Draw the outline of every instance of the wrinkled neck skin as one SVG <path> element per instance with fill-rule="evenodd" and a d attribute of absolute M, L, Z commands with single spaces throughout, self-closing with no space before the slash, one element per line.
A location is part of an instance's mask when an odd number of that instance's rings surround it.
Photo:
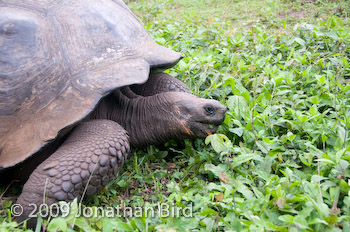
<path fill-rule="evenodd" d="M 124 127 L 129 133 L 131 145 L 135 147 L 143 147 L 148 145 L 161 143 L 170 140 L 168 139 L 182 138 L 187 137 L 179 131 L 178 119 L 174 112 L 172 104 L 167 99 L 166 94 L 159 94 L 147 97 L 140 96 L 130 92 L 125 94 L 125 90 L 116 90 L 116 91 L 103 99 L 89 117 L 89 119 L 107 119 L 115 121 Z"/>

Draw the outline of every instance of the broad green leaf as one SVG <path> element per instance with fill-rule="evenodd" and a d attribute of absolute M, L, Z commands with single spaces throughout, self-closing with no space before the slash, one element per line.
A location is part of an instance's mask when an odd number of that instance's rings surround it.
<path fill-rule="evenodd" d="M 314 96 L 311 100 L 311 102 L 315 105 L 319 103 L 320 101 L 320 99 L 316 96 Z"/>
<path fill-rule="evenodd" d="M 214 215 L 214 216 L 218 214 L 219 213 L 214 210 L 210 208 L 206 208 L 202 210 L 200 214 L 203 216 L 209 216 Z"/>
<path fill-rule="evenodd" d="M 243 197 L 248 200 L 251 200 L 255 199 L 253 192 L 245 185 L 244 184 L 240 184 L 236 186 L 235 186 L 238 192 L 242 193 Z"/>
<path fill-rule="evenodd" d="M 314 206 L 320 215 L 322 219 L 323 218 L 324 219 L 329 216 L 329 209 L 327 205 L 325 203 L 321 202 L 316 202 L 313 198 L 308 195 L 305 196 L 308 198 L 308 199 Z"/>
<path fill-rule="evenodd" d="M 338 127 L 338 135 L 342 142 L 345 143 L 346 141 L 346 131 L 343 127 L 339 126 Z"/>
<path fill-rule="evenodd" d="M 134 218 L 133 220 L 135 224 L 140 231 L 146 231 L 146 229 L 145 222 L 143 218 Z"/>
<path fill-rule="evenodd" d="M 234 78 L 229 78 L 225 81 L 224 86 L 230 85 L 232 89 L 235 87 L 235 82 Z"/>
<path fill-rule="evenodd" d="M 299 154 L 299 158 L 301 162 L 302 160 L 302 163 L 308 166 L 311 166 L 311 162 L 310 164 L 309 160 L 306 159 L 303 154 Z"/>
<path fill-rule="evenodd" d="M 84 231 L 85 232 L 87 232 L 92 231 L 91 227 L 90 227 L 88 222 L 86 218 L 82 217 L 79 217 L 74 221 L 74 225 L 78 227 Z"/>
<path fill-rule="evenodd" d="M 305 46 L 305 40 L 304 40 L 300 38 L 295 38 L 295 42 L 296 42 L 302 46 Z"/>
<path fill-rule="evenodd" d="M 211 144 L 213 148 L 217 153 L 221 153 L 223 151 L 228 151 L 229 149 L 232 145 L 231 141 L 230 141 L 226 135 L 220 134 L 213 134 L 206 137 L 205 143 L 207 144 L 211 143 Z"/>
<path fill-rule="evenodd" d="M 348 183 L 342 179 L 338 182 L 340 183 L 338 184 L 340 189 L 342 193 L 346 194 L 350 191 L 350 187 Z"/>
<path fill-rule="evenodd" d="M 336 152 L 336 163 L 338 164 L 340 161 L 346 150 L 346 148 L 341 149 L 340 151 Z"/>
<path fill-rule="evenodd" d="M 288 132 L 287 135 L 288 140 L 292 142 L 296 136 L 296 135 L 291 132 Z"/>
<path fill-rule="evenodd" d="M 271 148 L 271 146 L 264 141 L 256 141 L 256 144 L 263 153 L 265 154 L 269 153 L 269 152 Z"/>
<path fill-rule="evenodd" d="M 227 171 L 227 167 L 226 167 L 223 165 L 218 165 L 218 166 L 211 164 L 205 164 L 204 168 L 206 169 L 204 170 L 210 171 L 215 174 L 215 176 L 219 178 L 219 177 L 221 173 L 225 173 Z"/>
<path fill-rule="evenodd" d="M 292 224 L 294 224 L 294 217 L 291 215 L 281 215 L 283 216 L 279 216 L 278 219 L 285 222 Z"/>
<path fill-rule="evenodd" d="M 230 96 L 227 102 L 227 105 L 230 111 L 234 112 L 237 117 L 243 117 L 243 118 L 248 114 L 249 110 L 247 102 L 245 98 L 241 96 L 233 95 L 235 96 Z"/>
<path fill-rule="evenodd" d="M 322 135 L 322 142 L 325 143 L 323 142 L 327 141 L 328 137 L 326 135 Z"/>
<path fill-rule="evenodd" d="M 240 231 L 242 230 L 242 226 L 239 219 L 235 218 L 231 218 L 230 220 L 231 228 L 235 231 Z"/>
<path fill-rule="evenodd" d="M 67 223 L 63 218 L 59 217 L 55 218 L 53 218 L 49 223 L 47 230 L 50 232 L 57 231 L 66 231 L 67 229 Z"/>
<path fill-rule="evenodd" d="M 232 162 L 231 165 L 232 167 L 236 167 L 240 165 L 253 159 L 255 159 L 259 157 L 259 155 L 254 153 L 250 153 L 252 154 L 243 154 L 235 157 Z"/>
<path fill-rule="evenodd" d="M 213 148 L 217 153 L 221 153 L 225 148 L 225 144 L 223 140 L 216 134 L 212 134 L 214 135 L 210 135 L 206 138 L 205 143 L 207 144 L 211 143 L 211 144 Z"/>
<path fill-rule="evenodd" d="M 324 180 L 327 180 L 328 178 L 321 176 L 317 175 L 313 175 L 311 178 L 311 183 L 317 183 Z"/>
<path fill-rule="evenodd" d="M 321 159 L 316 159 L 320 162 L 327 163 L 334 165 L 337 164 L 332 161 L 328 159 L 320 158 Z"/>
<path fill-rule="evenodd" d="M 115 220 L 113 219 L 115 218 L 110 218 L 104 217 L 106 218 L 102 218 L 101 221 L 102 228 L 104 232 L 112 232 L 116 230 L 117 228 L 117 224 Z"/>
<path fill-rule="evenodd" d="M 309 111 L 312 116 L 319 114 L 318 109 L 317 111 L 317 106 L 315 105 L 313 105 L 310 109 Z"/>
<path fill-rule="evenodd" d="M 116 222 L 116 223 L 118 230 L 127 231 L 134 231 L 134 229 L 128 224 L 118 219 Z"/>
<path fill-rule="evenodd" d="M 298 226 L 300 228 L 304 229 L 308 229 L 309 227 L 308 228 L 308 223 L 306 219 L 305 218 L 305 217 L 298 215 L 296 216 L 295 216 L 293 220 L 294 224 Z"/>
<path fill-rule="evenodd" d="M 243 134 L 243 132 L 244 128 L 242 127 L 238 127 L 240 128 L 231 128 L 229 129 L 233 134 L 234 132 L 237 136 L 241 137 Z"/>

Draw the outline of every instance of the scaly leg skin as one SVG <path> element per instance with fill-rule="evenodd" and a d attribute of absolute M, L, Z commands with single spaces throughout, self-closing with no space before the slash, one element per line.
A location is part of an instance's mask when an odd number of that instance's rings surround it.
<path fill-rule="evenodd" d="M 180 92 L 191 93 L 191 92 L 187 86 L 182 82 L 176 78 L 166 73 L 158 73 L 156 74 L 152 74 L 149 78 L 144 84 L 140 85 L 135 85 L 131 87 L 132 91 L 139 95 L 144 96 L 150 96 L 164 92 Z"/>
<path fill-rule="evenodd" d="M 70 201 L 77 197 L 80 200 L 83 196 L 84 190 L 86 191 L 84 197 L 88 198 L 100 191 L 119 170 L 128 157 L 130 149 L 128 133 L 120 125 L 113 121 L 107 120 L 93 120 L 88 122 L 84 122 L 78 125 L 61 147 L 46 160 L 37 167 L 24 185 L 23 190 L 17 201 L 24 209 L 23 214 L 15 220 L 19 221 L 25 220 L 35 207 L 28 205 L 33 203 L 39 207 L 43 203 L 49 205 L 61 200 L 66 201 Z M 28 226 L 33 228 L 36 222 L 35 218 L 28 220 Z"/>

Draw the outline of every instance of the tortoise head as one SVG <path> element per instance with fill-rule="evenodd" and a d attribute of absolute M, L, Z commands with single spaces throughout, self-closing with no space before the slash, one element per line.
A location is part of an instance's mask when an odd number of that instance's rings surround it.
<path fill-rule="evenodd" d="M 150 96 L 139 96 L 127 88 L 116 91 L 101 102 L 92 115 L 93 118 L 107 118 L 117 122 L 123 126 L 129 133 L 131 145 L 135 147 L 141 147 L 153 144 L 158 144 L 173 139 L 199 138 L 203 138 L 210 134 L 215 132 L 220 124 L 224 121 L 226 108 L 216 100 L 211 100 L 199 98 L 189 93 L 183 92 L 164 92 Z"/>
<path fill-rule="evenodd" d="M 192 138 L 204 138 L 208 135 L 216 132 L 218 126 L 222 124 L 225 118 L 226 108 L 216 100 L 207 99 L 199 98 L 191 94 L 187 93 L 174 92 L 170 92 L 166 94 L 168 99 L 173 102 L 172 111 L 174 112 L 169 112 L 170 114 L 174 114 L 177 119 L 178 123 L 182 127 L 178 128 L 183 132 L 179 134 L 181 134 L 185 137 Z"/>

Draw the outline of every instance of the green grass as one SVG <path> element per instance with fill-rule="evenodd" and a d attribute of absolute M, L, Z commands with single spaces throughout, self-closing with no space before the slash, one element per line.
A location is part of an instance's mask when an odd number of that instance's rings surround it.
<path fill-rule="evenodd" d="M 347 1 L 333 1 L 303 0 L 247 0 L 243 1 L 237 0 L 213 0 L 191 1 L 184 0 L 172 1 L 161 0 L 149 1 L 129 1 L 129 5 L 133 10 L 142 20 L 146 24 L 153 24 L 159 21 L 174 23 L 183 21 L 187 23 L 191 22 L 198 23 L 198 21 L 208 26 L 212 21 L 231 25 L 226 31 L 231 31 L 241 27 L 248 30 L 252 25 L 259 24 L 264 24 L 267 28 L 281 29 L 284 24 L 291 26 L 298 22 L 315 23 L 324 21 L 330 15 L 346 18 L 350 17 L 350 3 Z"/>
<path fill-rule="evenodd" d="M 156 42 L 182 53 L 186 57 L 168 72 L 184 81 L 197 96 L 217 99 L 227 106 L 229 110 L 224 123 L 216 134 L 202 140 L 176 142 L 171 141 L 159 147 L 151 146 L 143 150 L 135 150 L 121 174 L 100 193 L 87 202 L 85 206 L 157 206 L 158 202 L 180 207 L 193 206 L 193 217 L 175 217 L 77 218 L 55 219 L 48 224 L 49 231 L 55 231 L 60 225 L 68 230 L 105 231 L 277 231 L 350 231 L 350 133 L 350 57 L 350 5 L 349 1 L 257 0 L 253 1 L 207 0 L 200 1 L 188 0 L 171 1 L 161 0 L 128 1 L 129 6 L 139 17 Z M 10 201 L 5 201 L 0 220 L 0 231 L 24 229 L 10 219 Z"/>

